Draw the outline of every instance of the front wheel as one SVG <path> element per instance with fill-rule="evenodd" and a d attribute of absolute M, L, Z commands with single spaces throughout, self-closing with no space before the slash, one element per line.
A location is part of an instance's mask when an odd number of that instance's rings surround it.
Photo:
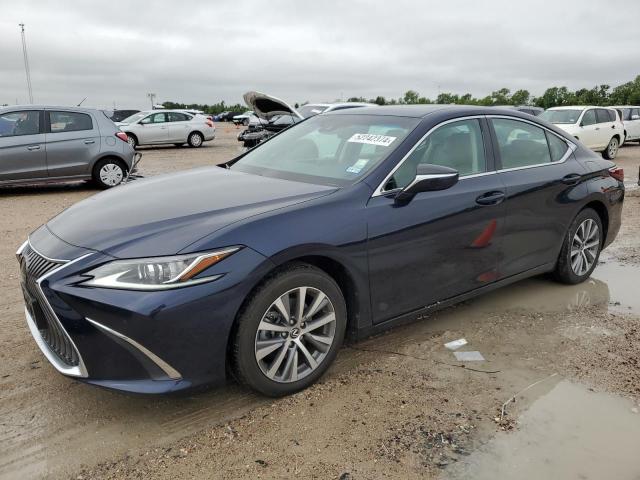
<path fill-rule="evenodd" d="M 202 146 L 204 140 L 203 136 L 199 133 L 198 132 L 194 132 L 189 135 L 188 140 L 188 144 L 192 147 L 197 147 L 195 148 Z"/>
<path fill-rule="evenodd" d="M 577 284 L 582 282 L 590 276 L 597 265 L 603 241 L 603 231 L 601 219 L 593 209 L 587 208 L 579 213 L 572 223 L 566 235 L 558 260 L 554 274 L 558 281 L 569 284 Z"/>
<path fill-rule="evenodd" d="M 611 160 L 615 159 L 616 156 L 618 151 L 619 143 L 617 138 L 616 137 L 612 137 L 607 147 L 603 152 L 602 154 L 605 159 Z"/>
<path fill-rule="evenodd" d="M 239 316 L 232 350 L 234 370 L 239 381 L 262 394 L 276 397 L 290 394 L 305 388 L 316 382 L 332 363 L 343 341 L 346 327 L 346 305 L 340 289 L 333 279 L 323 271 L 306 264 L 297 264 L 280 272 L 271 278 L 253 294 Z"/>

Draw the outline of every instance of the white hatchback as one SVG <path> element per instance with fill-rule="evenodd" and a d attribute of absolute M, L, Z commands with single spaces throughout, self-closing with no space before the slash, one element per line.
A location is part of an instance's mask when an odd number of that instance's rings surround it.
<path fill-rule="evenodd" d="M 120 129 L 127 134 L 129 144 L 134 148 L 139 145 L 166 144 L 174 143 L 177 147 L 187 143 L 192 147 L 201 147 L 203 142 L 215 139 L 215 128 L 213 122 L 206 117 L 198 114 L 192 114 L 177 110 L 154 110 L 137 113 L 117 123 Z"/>
<path fill-rule="evenodd" d="M 618 151 L 619 146 L 624 142 L 624 126 L 617 111 L 613 108 L 589 106 L 565 106 L 551 108 L 540 114 L 539 118 L 549 121 L 573 136 L 589 148 L 595 151 L 602 152 L 603 157 L 610 160 L 614 159 Z"/>

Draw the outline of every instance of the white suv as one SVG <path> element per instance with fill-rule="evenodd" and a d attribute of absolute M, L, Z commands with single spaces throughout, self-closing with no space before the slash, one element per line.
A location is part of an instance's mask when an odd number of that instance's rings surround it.
<path fill-rule="evenodd" d="M 617 111 L 612 108 L 588 106 L 565 106 L 551 108 L 542 113 L 539 117 L 556 125 L 579 140 L 590 149 L 601 152 L 604 158 L 611 160 L 615 158 L 619 147 L 624 141 L 624 126 Z"/>
<path fill-rule="evenodd" d="M 625 141 L 637 141 L 640 143 L 640 106 L 614 106 L 613 108 L 617 110 L 623 122 L 624 126 Z"/>

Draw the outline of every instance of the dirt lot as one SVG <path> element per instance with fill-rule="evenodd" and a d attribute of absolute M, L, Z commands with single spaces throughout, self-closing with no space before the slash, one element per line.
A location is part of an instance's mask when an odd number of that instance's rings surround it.
<path fill-rule="evenodd" d="M 592 280 L 577 286 L 560 286 L 545 278 L 530 279 L 441 312 L 429 319 L 344 348 L 334 365 L 320 383 L 292 397 L 276 400 L 263 399 L 233 384 L 217 390 L 180 397 L 134 397 L 97 389 L 62 377 L 49 366 L 31 338 L 24 322 L 14 251 L 31 230 L 71 204 L 96 193 L 86 185 L 16 188 L 0 192 L 1 221 L 0 269 L 6 273 L 0 283 L 0 468 L 0 478 L 315 478 L 355 479 L 390 478 L 638 478 L 640 467 L 636 444 L 640 434 L 640 295 L 640 191 L 629 191 L 625 203 L 623 228 L 615 244 L 605 252 Z M 235 127 L 221 126 L 216 140 L 199 149 L 143 148 L 142 174 L 152 175 L 221 162 L 239 152 Z M 442 344 L 463 337 L 470 343 L 459 350 L 480 351 L 486 361 L 460 364 Z M 640 148 L 637 144 L 621 149 L 618 163 L 625 167 L 629 185 L 637 182 Z"/>

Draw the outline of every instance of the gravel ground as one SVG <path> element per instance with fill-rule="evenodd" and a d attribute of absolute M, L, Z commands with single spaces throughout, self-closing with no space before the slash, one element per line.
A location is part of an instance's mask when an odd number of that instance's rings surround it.
<path fill-rule="evenodd" d="M 629 192 L 624 206 L 624 225 L 616 242 L 607 251 L 592 280 L 577 286 L 560 286 L 543 277 L 527 280 L 435 314 L 432 318 L 344 348 L 328 374 L 317 385 L 288 398 L 273 400 L 258 397 L 233 384 L 217 390 L 186 396 L 158 398 L 134 397 L 98 389 L 61 377 L 47 364 L 30 336 L 24 322 L 14 251 L 28 233 L 64 208 L 97 192 L 86 185 L 12 188 L 0 193 L 1 221 L 0 267 L 7 273 L 1 281 L 0 364 L 0 478 L 240 478 L 338 478 L 342 480 L 368 478 L 446 478 L 453 467 L 500 435 L 509 435 L 520 428 L 519 417 L 543 392 L 509 405 L 506 416 L 500 418 L 500 405 L 528 386 L 553 374 L 599 392 L 609 392 L 625 398 L 636 411 L 640 396 L 638 358 L 640 351 L 640 306 L 631 287 L 640 275 L 640 191 Z M 152 175 L 223 162 L 239 152 L 235 126 L 218 126 L 218 138 L 199 149 L 165 147 L 143 148 L 142 174 Z M 487 361 L 461 365 L 442 344 L 463 337 L 470 341 L 465 350 L 479 350 Z M 629 184 L 637 180 L 640 145 L 621 148 L 618 163 L 625 168 Z"/>

